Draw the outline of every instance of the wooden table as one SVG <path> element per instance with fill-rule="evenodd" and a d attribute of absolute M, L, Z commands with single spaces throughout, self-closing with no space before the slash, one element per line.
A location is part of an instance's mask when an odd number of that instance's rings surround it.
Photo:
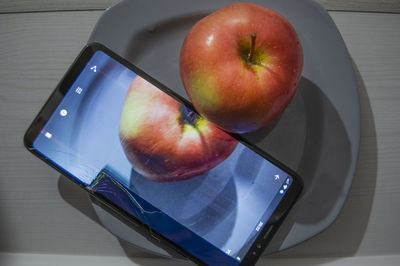
<path fill-rule="evenodd" d="M 0 148 L 0 265 L 187 265 L 191 263 L 155 257 L 138 248 L 118 240 L 98 224 L 85 194 L 56 172 L 28 153 L 23 147 L 22 138 L 24 132 L 79 51 L 86 42 L 91 31 L 102 12 L 114 0 L 26 0 L 10 1 L 0 0 Z M 362 126 L 360 152 L 357 172 L 349 196 L 341 213 L 333 225 L 321 234 L 298 246 L 262 259 L 258 265 L 400 265 L 400 50 L 400 0 L 318 0 L 329 12 L 341 32 L 355 65 L 359 80 Z"/>

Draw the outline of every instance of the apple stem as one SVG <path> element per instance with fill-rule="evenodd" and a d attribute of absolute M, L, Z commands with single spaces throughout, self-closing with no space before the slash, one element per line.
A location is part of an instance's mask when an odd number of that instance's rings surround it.
<path fill-rule="evenodd" d="M 253 59 L 253 56 L 255 48 L 256 33 L 252 33 L 251 37 L 251 41 L 250 52 L 249 50 L 247 61 L 250 63 L 252 63 Z"/>
<path fill-rule="evenodd" d="M 193 124 L 197 117 L 197 114 L 192 110 L 188 108 L 184 105 L 182 104 L 181 108 L 181 112 L 182 122 L 186 123 Z"/>

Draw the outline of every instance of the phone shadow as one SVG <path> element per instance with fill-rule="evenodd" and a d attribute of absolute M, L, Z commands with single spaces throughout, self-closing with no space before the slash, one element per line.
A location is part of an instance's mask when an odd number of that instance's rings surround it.
<path fill-rule="evenodd" d="M 143 246 L 136 245 L 133 243 L 129 243 L 119 238 L 117 238 L 127 256 L 132 257 L 137 257 L 141 258 L 152 257 L 170 257 L 181 258 L 181 256 L 172 250 L 167 250 L 159 252 L 156 251 L 164 248 L 160 247 L 158 242 L 150 238 L 147 234 L 142 231 L 138 230 L 135 231 L 113 214 L 100 206 L 95 200 L 91 199 L 87 192 L 63 175 L 60 175 L 58 182 L 58 189 L 61 197 L 70 205 L 93 221 L 109 231 L 117 237 L 135 238 L 137 243 L 143 242 Z M 108 228 L 102 222 L 104 218 L 113 228 Z M 115 232 L 116 228 L 117 226 L 122 233 Z M 97 216 L 99 212 L 102 217 Z"/>

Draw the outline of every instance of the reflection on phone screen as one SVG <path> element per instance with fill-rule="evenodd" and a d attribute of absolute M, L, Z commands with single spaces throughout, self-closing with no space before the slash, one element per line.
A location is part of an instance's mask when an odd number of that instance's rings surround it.
<path fill-rule="evenodd" d="M 216 247 L 237 262 L 243 258 L 294 180 L 290 175 L 213 125 L 179 102 L 101 51 L 96 51 L 76 79 L 33 143 L 35 149 L 83 184 L 94 189 L 122 208 L 194 254 L 201 252 L 185 240 L 185 236 L 171 231 L 173 227 L 167 218 L 186 228 L 209 245 Z"/>

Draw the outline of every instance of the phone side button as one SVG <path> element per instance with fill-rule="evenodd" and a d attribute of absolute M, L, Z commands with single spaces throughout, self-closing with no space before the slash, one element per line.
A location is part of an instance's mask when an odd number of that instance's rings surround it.
<path fill-rule="evenodd" d="M 269 226 L 269 227 L 263 237 L 263 240 L 267 239 L 270 234 L 272 231 L 274 226 L 273 225 Z"/>
<path fill-rule="evenodd" d="M 161 242 L 161 240 L 157 235 L 156 233 L 152 232 L 152 230 L 149 230 L 151 238 L 157 241 L 157 242 Z"/>

